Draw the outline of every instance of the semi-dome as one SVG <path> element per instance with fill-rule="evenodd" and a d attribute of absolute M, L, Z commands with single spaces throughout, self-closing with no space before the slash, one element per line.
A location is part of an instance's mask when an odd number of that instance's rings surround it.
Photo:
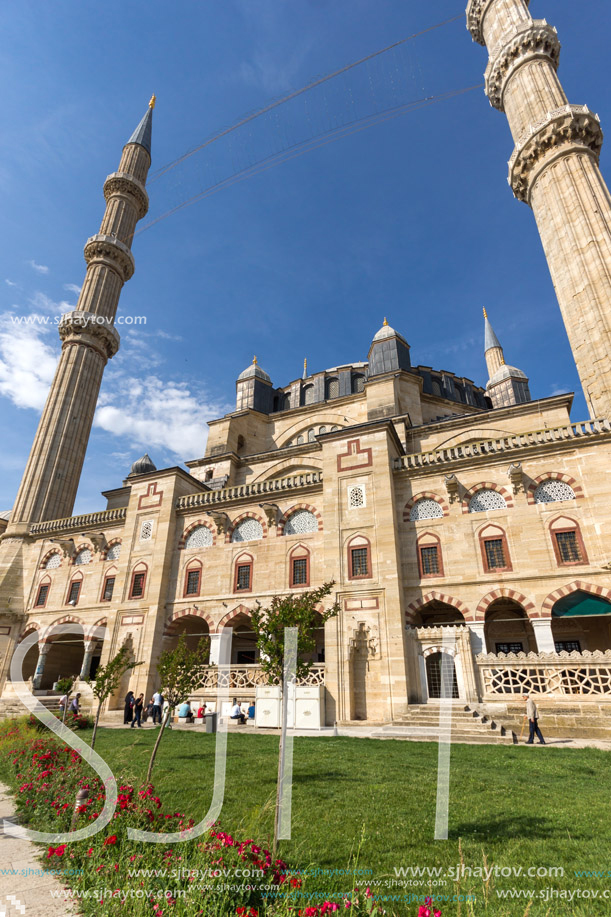
<path fill-rule="evenodd" d="M 385 317 L 383 325 L 374 336 L 373 341 L 374 343 L 395 337 L 407 345 L 407 342 L 403 336 L 393 328 L 390 326 Z"/>
<path fill-rule="evenodd" d="M 271 383 L 271 378 L 258 364 L 256 356 L 253 361 L 238 377 L 238 381 L 244 381 L 253 378 L 257 378 Z"/>
<path fill-rule="evenodd" d="M 157 469 L 155 465 L 152 461 L 149 455 L 145 453 L 142 457 L 133 463 L 131 467 L 130 475 L 140 475 L 156 471 Z"/>

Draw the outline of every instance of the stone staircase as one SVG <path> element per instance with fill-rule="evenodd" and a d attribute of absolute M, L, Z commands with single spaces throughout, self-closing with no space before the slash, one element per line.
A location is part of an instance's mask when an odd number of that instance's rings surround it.
<path fill-rule="evenodd" d="M 535 698 L 540 717 L 539 724 L 545 739 L 597 739 L 611 741 L 611 703 L 584 701 L 548 701 Z M 518 737 L 522 731 L 525 709 L 524 702 L 514 702 L 503 704 L 473 704 L 472 708 L 478 712 L 480 716 L 493 718 L 495 722 L 508 731 L 513 731 Z M 528 734 L 528 725 L 525 725 L 521 741 L 526 741 Z"/>
<path fill-rule="evenodd" d="M 28 711 L 16 697 L 0 698 L 0 719 L 5 719 L 21 717 L 25 715 L 29 715 Z M 60 695 L 55 694 L 36 694 L 36 699 L 48 709 L 54 712 L 59 710 L 59 703 Z"/>
<path fill-rule="evenodd" d="M 512 728 L 504 726 L 488 714 L 479 712 L 474 706 L 453 702 L 450 735 L 452 743 L 479 744 L 498 744 L 509 745 L 516 744 L 517 738 Z M 410 705 L 407 713 L 372 734 L 371 738 L 398 739 L 413 741 L 439 741 L 440 704 L 433 702 L 420 705 Z"/>

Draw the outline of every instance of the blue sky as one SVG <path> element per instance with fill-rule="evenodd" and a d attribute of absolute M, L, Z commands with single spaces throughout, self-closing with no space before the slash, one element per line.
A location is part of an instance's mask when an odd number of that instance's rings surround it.
<path fill-rule="evenodd" d="M 107 367 L 75 512 L 102 508 L 101 490 L 120 485 L 132 461 L 147 450 L 160 468 L 204 454 L 207 421 L 233 407 L 236 377 L 255 355 L 279 386 L 299 376 L 305 356 L 311 371 L 363 358 L 384 316 L 409 339 L 413 362 L 450 370 L 485 384 L 482 306 L 486 306 L 509 361 L 528 373 L 534 398 L 575 390 L 574 419 L 588 416 L 531 210 L 514 200 L 505 178 L 512 144 L 505 117 L 491 108 L 481 89 L 378 123 L 239 181 L 144 230 L 134 241 L 136 272 L 121 294 L 120 314 L 146 317 L 146 325 L 122 329 L 122 349 Z M 55 326 L 16 326 L 12 316 L 57 315 L 74 305 L 84 275 L 83 244 L 98 228 L 103 211 L 102 181 L 118 164 L 121 149 L 156 91 L 152 173 L 246 114 L 328 72 L 463 11 L 463 4 L 442 0 L 240 0 L 176 3 L 57 0 L 52 4 L 23 1 L 2 6 L 0 68 L 3 135 L 0 147 L 1 234 L 0 407 L 4 446 L 0 454 L 0 510 L 12 505 L 60 349 Z M 352 119 L 396 104 L 480 84 L 487 59 L 484 49 L 472 43 L 462 18 L 327 84 L 300 101 L 216 143 L 149 185 L 152 218 L 274 150 Z M 531 13 L 557 26 L 563 47 L 559 73 L 571 102 L 587 104 L 611 125 L 611 63 L 608 53 L 611 8 L 602 0 L 589 0 L 587 18 L 571 0 L 532 0 Z M 603 173 L 610 175 L 608 144 L 601 155 Z"/>

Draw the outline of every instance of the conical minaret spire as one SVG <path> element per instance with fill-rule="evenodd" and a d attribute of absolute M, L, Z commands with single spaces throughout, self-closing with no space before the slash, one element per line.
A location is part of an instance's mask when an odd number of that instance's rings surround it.
<path fill-rule="evenodd" d="M 71 516 L 73 508 L 105 365 L 119 349 L 119 336 L 114 325 L 122 285 L 133 276 L 134 266 L 131 245 L 136 224 L 148 211 L 148 199 L 145 184 L 151 161 L 151 143 L 154 96 L 144 117 L 124 147 L 118 170 L 107 177 L 104 186 L 106 209 L 98 234 L 88 239 L 84 251 L 87 268 L 85 279 L 75 310 L 62 316 L 59 328 L 62 352 L 13 509 L 7 534 L 25 534 L 32 523 Z"/>
<path fill-rule="evenodd" d="M 529 11 L 529 0 L 468 0 L 467 25 L 474 40 L 487 47 L 490 59 L 485 73 L 487 94 L 492 105 L 506 114 L 515 145 L 509 164 L 509 183 L 516 197 L 532 207 L 584 392 L 592 417 L 611 417 L 611 224 L 611 195 L 598 166 L 603 133 L 597 116 L 584 105 L 570 104 L 557 74 L 561 46 L 555 29 L 544 19 L 533 19 Z"/>
<path fill-rule="evenodd" d="M 503 348 L 491 325 L 485 307 L 483 311 L 485 327 L 484 341 L 485 357 L 490 378 L 486 387 L 487 393 L 495 408 L 525 403 L 531 400 L 527 376 L 519 369 L 505 363 Z"/>

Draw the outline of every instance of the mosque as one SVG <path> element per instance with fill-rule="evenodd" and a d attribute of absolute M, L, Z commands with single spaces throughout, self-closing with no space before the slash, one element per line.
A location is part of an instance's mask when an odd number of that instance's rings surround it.
<path fill-rule="evenodd" d="M 294 593 L 332 580 L 340 614 L 320 626 L 309 685 L 324 687 L 325 721 L 388 724 L 408 721 L 410 712 L 441 697 L 441 661 L 449 661 L 456 704 L 509 714 L 524 691 L 534 692 L 559 713 L 577 710 L 604 731 L 611 707 L 611 198 L 597 164 L 603 136 L 598 119 L 586 106 L 569 104 L 557 75 L 560 47 L 555 28 L 530 16 L 527 0 L 469 0 L 466 20 L 473 39 L 487 48 L 486 91 L 492 106 L 506 114 L 515 145 L 509 164 L 510 188 L 534 212 L 591 417 L 577 422 L 570 420 L 571 394 L 533 398 L 526 373 L 507 362 L 501 342 L 484 314 L 483 343 L 489 378 L 484 388 L 449 371 L 414 362 L 406 337 L 385 320 L 354 361 L 278 385 L 256 359 L 237 376 L 235 410 L 211 423 L 205 454 L 178 467 L 158 469 L 147 454 L 134 463 L 122 483 L 110 481 L 100 510 L 75 517 L 72 513 L 104 368 L 121 343 L 114 322 L 122 286 L 135 273 L 131 244 L 137 222 L 146 214 L 154 100 L 123 150 L 118 168 L 104 182 L 106 209 L 99 232 L 85 243 L 86 275 L 77 306 L 60 321 L 61 356 L 14 506 L 0 521 L 0 690 L 5 711 L 15 702 L 7 670 L 16 645 L 36 630 L 38 641 L 25 658 L 24 677 L 39 695 L 49 694 L 59 675 L 77 674 L 85 697 L 88 678 L 126 642 L 142 665 L 131 675 L 130 688 L 149 697 L 156 688 L 156 661 L 185 632 L 190 643 L 210 634 L 210 660 L 198 698 L 215 700 L 219 633 L 232 627 L 231 686 L 247 701 L 264 681 L 250 621 L 251 608 L 279 593 Z M 53 632 L 61 621 L 77 626 L 70 643 Z M 108 706 L 121 704 L 123 684 Z"/>

